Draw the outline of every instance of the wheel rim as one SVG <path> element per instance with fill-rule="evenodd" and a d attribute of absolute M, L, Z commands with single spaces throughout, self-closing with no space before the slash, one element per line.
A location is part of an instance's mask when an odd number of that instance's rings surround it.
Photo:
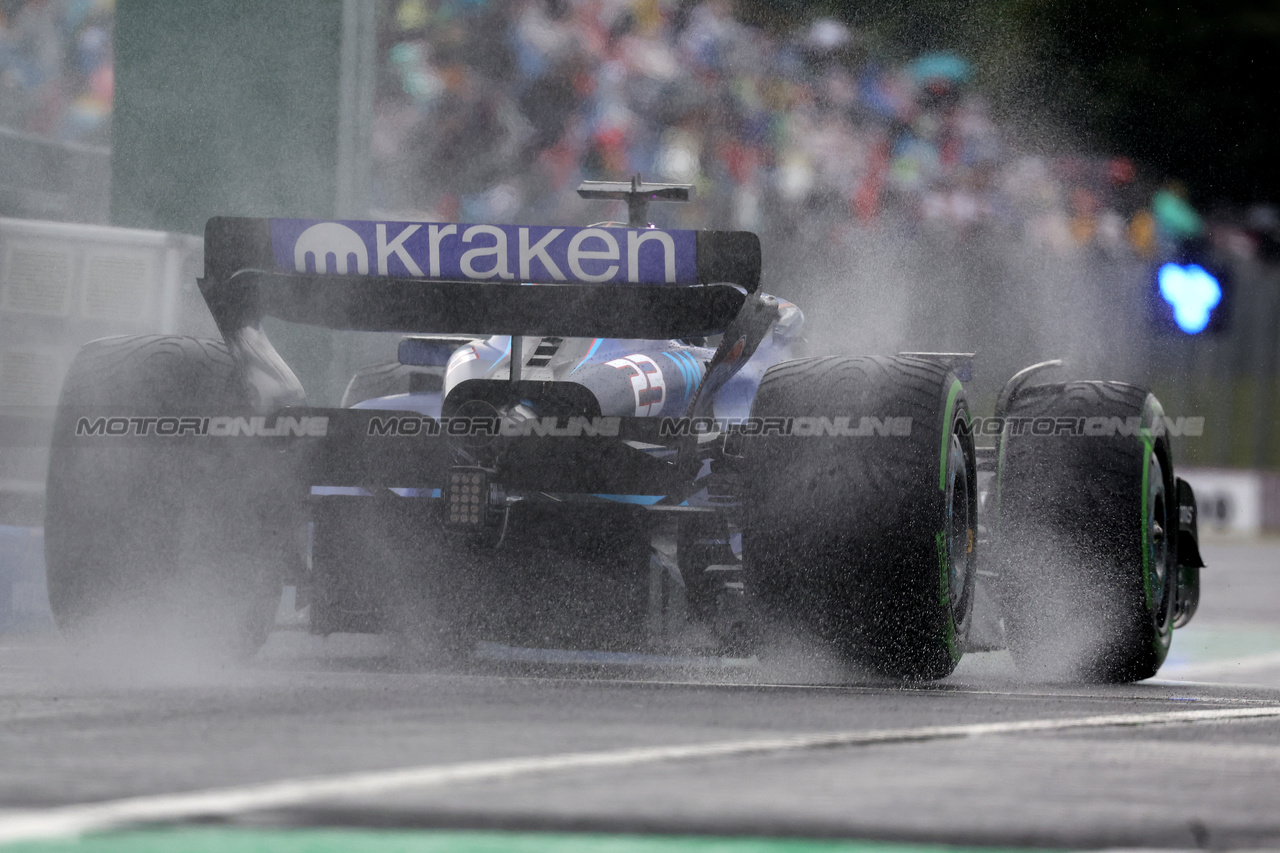
<path fill-rule="evenodd" d="M 963 616 L 963 605 L 971 577 L 971 562 L 973 554 L 973 531 L 967 467 L 963 447 L 958 436 L 953 434 L 950 440 L 946 497 L 947 529 L 946 539 L 947 543 L 949 571 L 950 605 L 958 623 Z"/>
<path fill-rule="evenodd" d="M 1162 466 L 1157 456 L 1152 452 L 1149 465 L 1147 493 L 1147 556 L 1150 569 L 1147 580 L 1149 600 L 1155 609 L 1156 624 L 1162 629 L 1167 619 L 1165 601 L 1170 587 L 1170 575 L 1168 561 L 1170 532 L 1168 528 L 1167 497 Z"/>

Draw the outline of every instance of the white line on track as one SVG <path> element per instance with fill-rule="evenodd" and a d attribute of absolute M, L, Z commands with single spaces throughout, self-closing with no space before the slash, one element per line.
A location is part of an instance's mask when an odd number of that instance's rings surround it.
<path fill-rule="evenodd" d="M 263 783 L 181 794 L 147 796 L 38 810 L 0 813 L 0 844 L 63 837 L 113 830 L 140 824 L 188 821 L 200 818 L 226 817 L 246 812 L 295 807 L 321 802 L 379 795 L 394 791 L 480 781 L 503 781 L 521 777 L 600 768 L 614 768 L 670 762 L 772 754 L 822 749 L 1080 729 L 1217 722 L 1280 717 L 1280 706 L 1270 706 L 1102 715 L 1084 717 L 824 733 L 701 744 L 636 748 L 457 763 Z"/>

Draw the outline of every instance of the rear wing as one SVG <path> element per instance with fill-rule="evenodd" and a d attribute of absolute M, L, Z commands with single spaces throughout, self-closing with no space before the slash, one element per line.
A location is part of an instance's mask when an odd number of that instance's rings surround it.
<path fill-rule="evenodd" d="M 760 284 L 761 249 L 754 233 L 625 228 L 477 225 L 417 222 L 330 221 L 216 217 L 207 222 L 205 236 L 205 275 L 199 286 L 220 330 L 229 340 L 258 325 L 264 316 L 336 329 L 470 335 L 648 338 L 700 337 L 724 331 Z"/>

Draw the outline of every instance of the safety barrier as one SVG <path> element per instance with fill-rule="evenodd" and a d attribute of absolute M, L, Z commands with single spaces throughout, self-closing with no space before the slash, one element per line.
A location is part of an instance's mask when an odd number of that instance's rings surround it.
<path fill-rule="evenodd" d="M 79 347 L 88 340 L 118 334 L 212 330 L 212 324 L 195 283 L 203 264 L 203 244 L 198 237 L 141 230 L 0 218 L 0 526 L 41 524 L 44 474 L 53 412 L 64 373 Z"/>
<path fill-rule="evenodd" d="M 1201 532 L 1241 536 L 1255 536 L 1259 534 L 1280 532 L 1280 474 L 1273 472 L 1211 468 L 1180 468 L 1177 473 L 1189 482 L 1195 491 L 1199 516 L 1198 523 Z"/>

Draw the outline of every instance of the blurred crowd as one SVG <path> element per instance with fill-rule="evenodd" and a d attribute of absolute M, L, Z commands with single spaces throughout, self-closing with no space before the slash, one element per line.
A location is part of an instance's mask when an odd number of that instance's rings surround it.
<path fill-rule="evenodd" d="M 645 179 L 695 184 L 699 202 L 684 211 L 654 212 L 668 223 L 761 231 L 786 240 L 829 241 L 855 229 L 880 227 L 951 234 L 1002 230 L 1062 253 L 1089 246 L 1108 253 L 1151 255 L 1204 229 L 1180 186 L 1152 184 L 1126 157 L 1049 157 L 1022 150 L 992 116 L 970 63 L 960 56 L 938 52 L 892 63 L 877 60 L 860 34 L 829 18 L 808 23 L 795 32 L 776 34 L 742 23 L 729 0 L 387 0 L 380 23 L 381 72 L 374 130 L 375 206 L 387 212 L 413 211 L 461 221 L 571 220 L 581 214 L 571 191 L 581 179 L 625 179 L 639 172 Z"/>
<path fill-rule="evenodd" d="M 108 142 L 113 92 L 112 20 L 115 0 L 0 0 L 0 127 L 60 141 L 102 144 Z"/>
<path fill-rule="evenodd" d="M 1002 233 L 1061 254 L 1089 248 L 1117 257 L 1166 255 L 1188 240 L 1208 241 L 1238 256 L 1280 256 L 1280 216 L 1270 207 L 1201 216 L 1180 186 L 1147 174 L 1124 156 L 1048 156 L 993 118 L 977 70 L 965 58 L 945 52 L 888 60 L 882 45 L 832 19 L 815 20 L 783 33 L 744 24 L 731 0 L 378 0 L 378 77 L 372 138 L 374 211 L 391 214 L 468 221 L 579 221 L 590 213 L 572 192 L 582 179 L 645 179 L 696 184 L 697 203 L 678 210 L 653 209 L 662 224 L 754 230 L 791 245 L 835 241 L 865 229 L 890 228 L 898 235 Z M 0 128 L 64 142 L 109 143 L 113 82 L 112 22 L 115 0 L 0 0 Z"/>

